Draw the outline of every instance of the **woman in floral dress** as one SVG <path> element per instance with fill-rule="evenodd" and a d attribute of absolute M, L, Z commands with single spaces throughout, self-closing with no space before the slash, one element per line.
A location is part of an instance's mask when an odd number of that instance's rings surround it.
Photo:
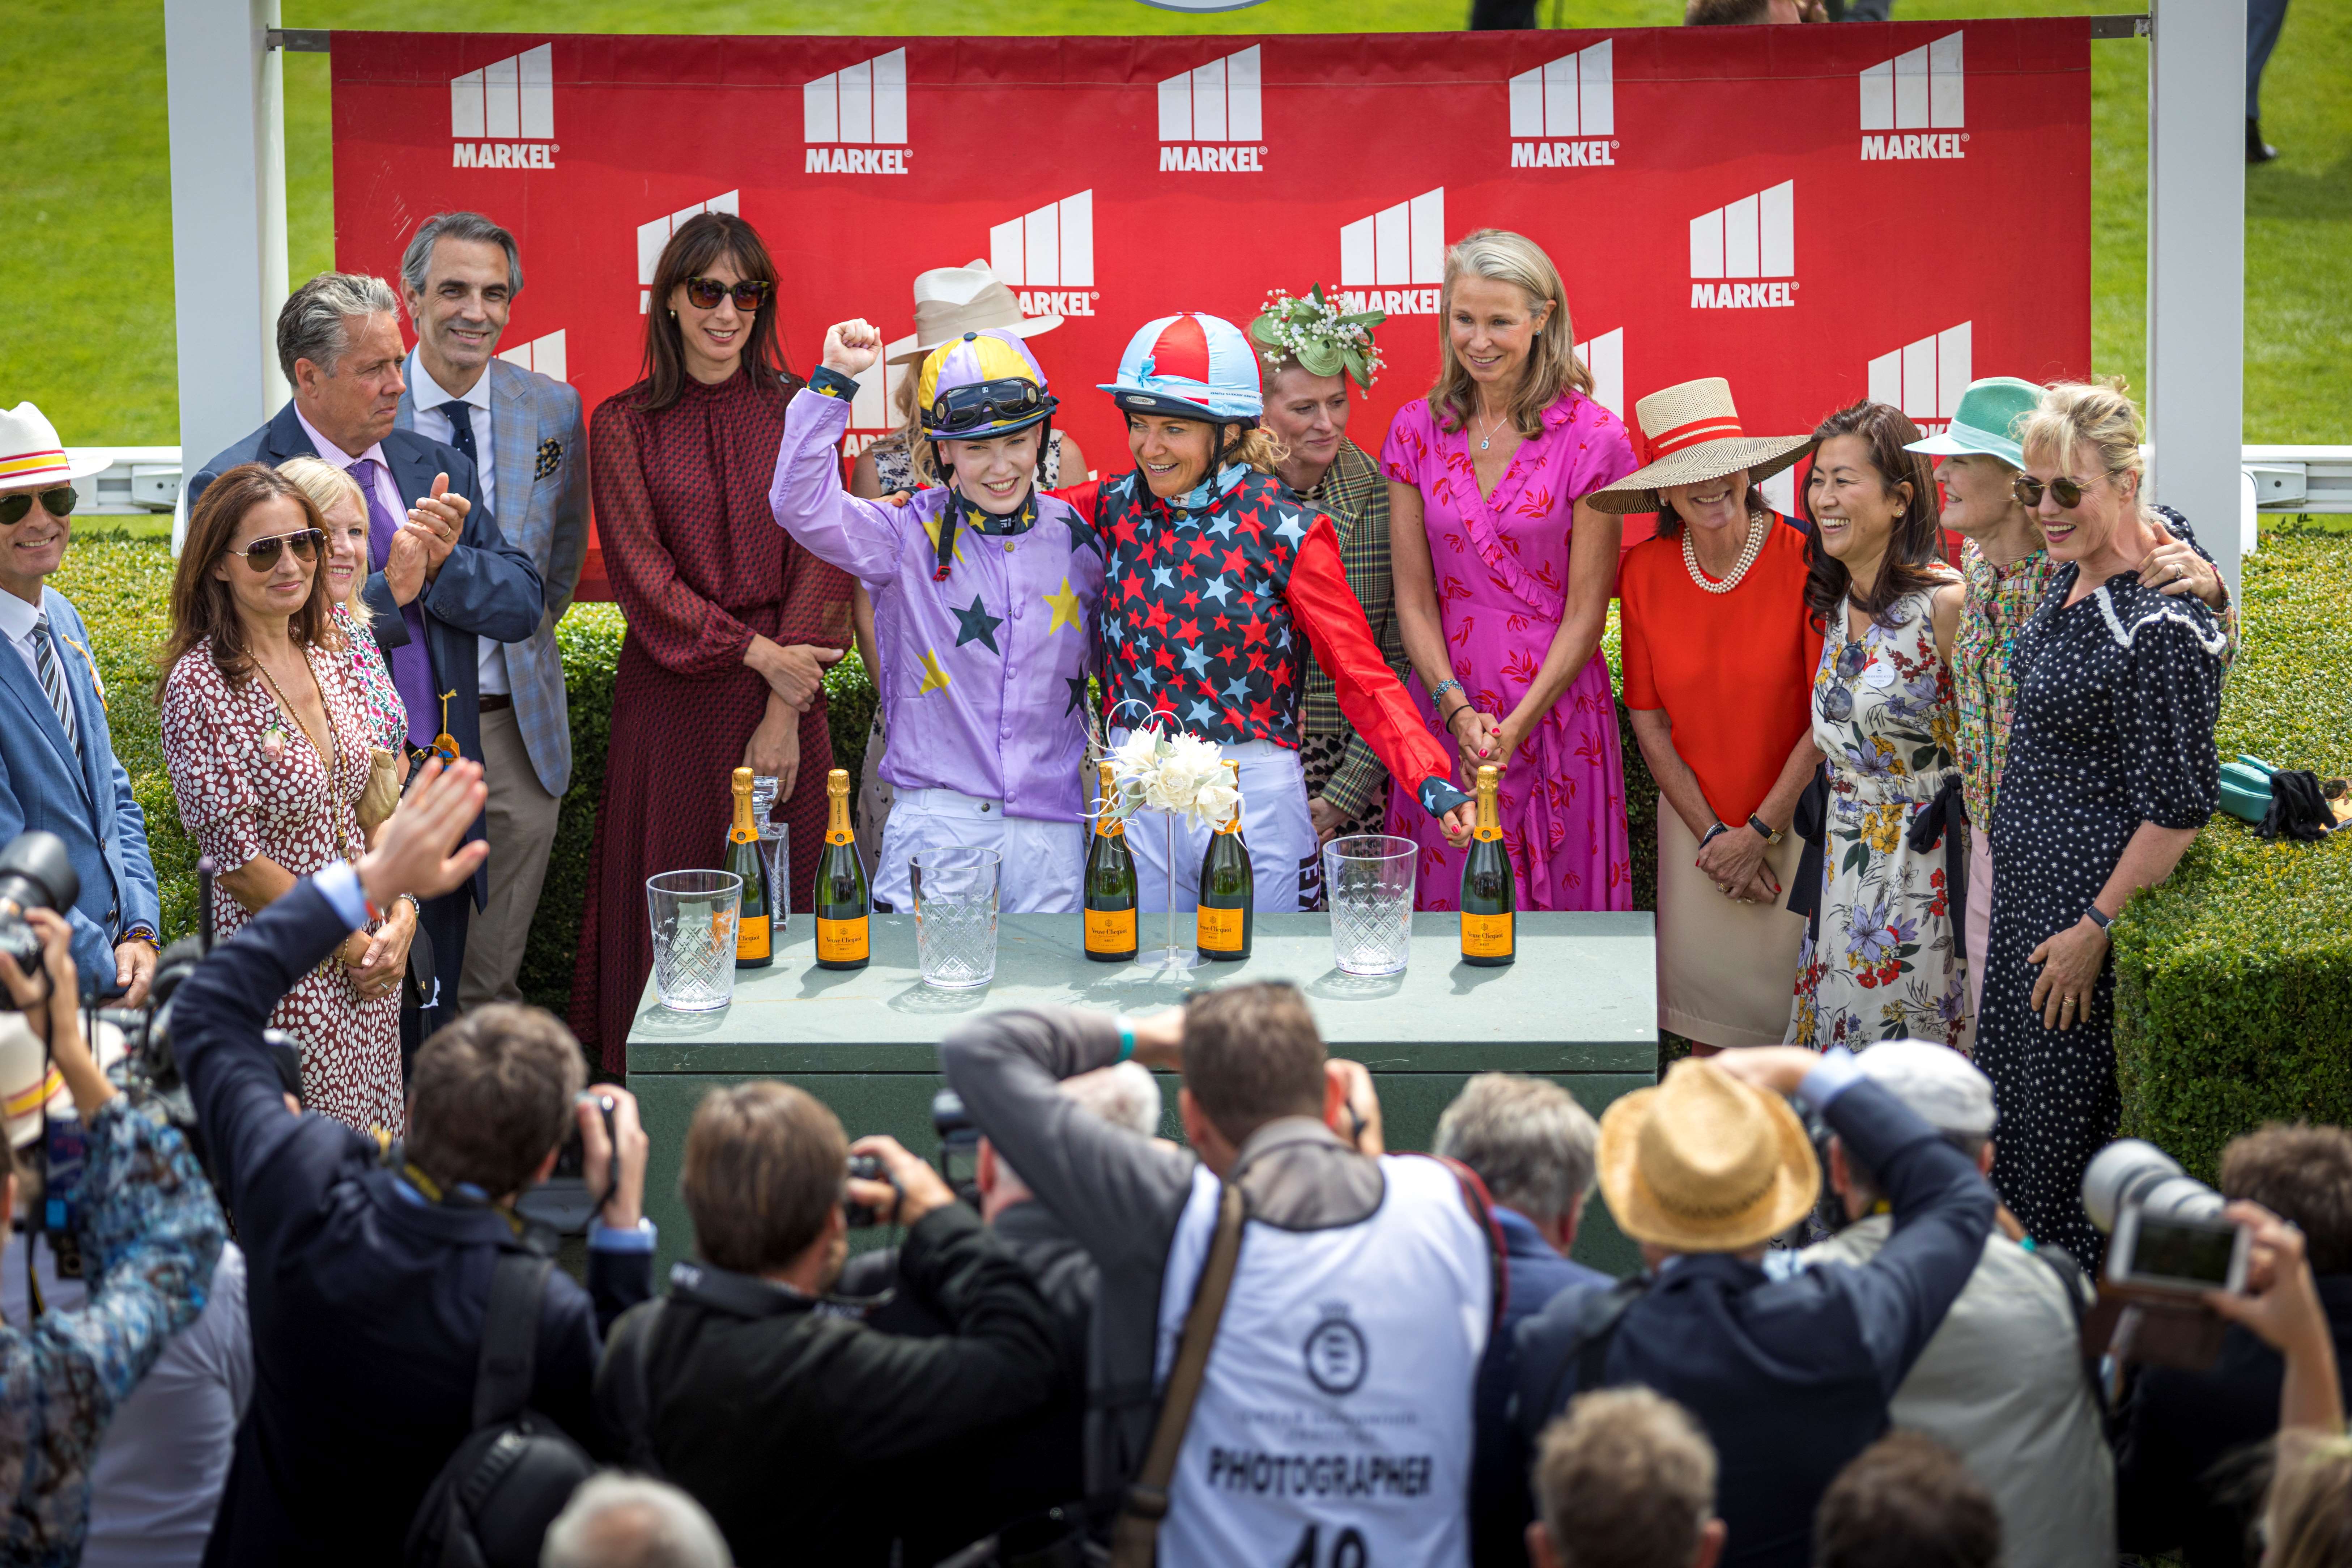
<path fill-rule="evenodd" d="M 1445 258 L 1440 379 L 1426 399 L 1408 404 L 1395 416 L 1381 457 L 1390 490 L 1395 610 L 1406 653 L 1420 680 L 1412 696 L 1432 734 L 1444 737 L 1466 788 L 1477 764 L 1500 763 L 1500 819 L 1522 910 L 1626 910 L 1632 903 L 1621 744 L 1608 666 L 1598 650 L 1617 571 L 1622 519 L 1595 510 L 1584 499 L 1639 468 L 1622 422 L 1591 396 L 1591 376 L 1573 353 L 1574 331 L 1558 271 L 1538 247 L 1517 234 L 1482 229 L 1455 245 Z M 1417 907 L 1455 909 L 1465 856 L 1406 791 L 1391 793 L 1387 832 L 1418 840 Z"/>
<path fill-rule="evenodd" d="M 1813 738 L 1824 755 L 1827 798 L 1819 844 L 1823 852 L 1812 926 L 1801 946 L 1787 1040 L 1817 1048 L 1912 1037 L 1961 1047 L 1967 1032 L 1965 963 L 1954 920 L 1965 866 L 1954 689 L 1948 666 L 1963 595 L 1957 576 L 1939 560 L 1936 492 L 1927 461 L 1902 449 L 1919 438 L 1916 426 L 1895 407 L 1864 402 L 1823 422 L 1804 500 L 1815 531 L 1805 599 L 1827 634 L 1813 684 Z"/>

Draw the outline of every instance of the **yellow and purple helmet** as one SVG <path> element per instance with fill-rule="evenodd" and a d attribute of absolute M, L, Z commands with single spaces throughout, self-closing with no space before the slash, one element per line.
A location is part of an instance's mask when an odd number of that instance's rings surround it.
<path fill-rule="evenodd" d="M 999 330 L 968 332 L 933 351 L 921 364 L 915 397 L 925 436 L 933 440 L 986 440 L 1017 432 L 1049 419 L 1058 403 L 1048 392 L 1045 374 L 1025 343 L 1018 337 Z"/>

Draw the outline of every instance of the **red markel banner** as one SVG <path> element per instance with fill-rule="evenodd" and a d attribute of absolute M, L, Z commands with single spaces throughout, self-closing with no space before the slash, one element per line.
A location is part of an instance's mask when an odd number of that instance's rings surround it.
<path fill-rule="evenodd" d="M 1061 421 L 1104 473 L 1128 467 L 1123 427 L 1093 384 L 1109 378 L 1130 332 L 1151 317 L 1190 308 L 1248 322 L 1271 288 L 1337 289 L 1349 308 L 1384 309 L 1384 373 L 1350 428 L 1374 452 L 1395 409 L 1433 379 L 1444 247 L 1478 226 L 1516 228 L 1544 245 L 1564 273 L 1578 342 L 1610 407 L 1695 375 L 1727 375 L 1750 433 L 1809 430 L 1827 410 L 1870 395 L 1936 429 L 1974 375 L 2074 376 L 2089 371 L 2089 31 L 2084 18 L 1731 28 L 1214 38 L 862 38 L 335 33 L 334 167 L 339 266 L 391 277 L 415 225 L 436 210 L 476 208 L 517 233 L 527 269 L 502 355 L 576 384 L 591 405 L 637 379 L 651 269 L 674 224 L 716 207 L 756 224 L 782 268 L 782 322 L 792 364 L 806 371 L 831 321 L 863 314 L 894 337 L 909 330 L 914 274 L 985 257 L 1032 311 L 1068 318 L 1036 347 L 1065 405 Z M 892 427 L 888 388 L 872 375 L 855 416 L 852 449 Z M 604 595 L 594 556 L 582 597 Z"/>

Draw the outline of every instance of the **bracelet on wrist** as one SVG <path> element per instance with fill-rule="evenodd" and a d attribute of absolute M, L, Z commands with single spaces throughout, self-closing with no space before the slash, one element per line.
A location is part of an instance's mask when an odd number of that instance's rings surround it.
<path fill-rule="evenodd" d="M 2110 931 L 2113 924 L 2113 917 L 2107 915 L 2094 902 L 2085 910 L 2085 916 L 2104 932 Z"/>
<path fill-rule="evenodd" d="M 1437 686 L 1431 693 L 1432 703 L 1440 703 L 1447 691 L 1463 692 L 1465 689 L 1459 679 L 1449 679 Z M 1465 706 L 1468 705 L 1465 700 Z"/>
<path fill-rule="evenodd" d="M 1717 820 L 1699 838 L 1699 847 L 1703 849 L 1717 837 L 1730 831 L 1728 825 Z"/>

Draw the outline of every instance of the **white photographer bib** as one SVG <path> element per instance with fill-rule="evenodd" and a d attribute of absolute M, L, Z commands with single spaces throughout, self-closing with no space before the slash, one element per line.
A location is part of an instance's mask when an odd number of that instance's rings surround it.
<path fill-rule="evenodd" d="M 1434 1159 L 1383 1156 L 1384 1198 L 1369 1217 L 1350 1226 L 1300 1232 L 1248 1221 L 1234 1282 L 1171 1484 L 1171 1510 L 1160 1534 L 1160 1561 L 1169 1568 L 1462 1568 L 1468 1561 L 1465 1511 L 1472 1448 L 1474 1383 L 1492 1321 L 1491 1248 L 1469 1215 L 1454 1173 Z M 1161 1298 L 1155 1377 L 1163 1386 L 1214 1228 L 1221 1184 L 1200 1167 L 1168 1257 Z"/>

